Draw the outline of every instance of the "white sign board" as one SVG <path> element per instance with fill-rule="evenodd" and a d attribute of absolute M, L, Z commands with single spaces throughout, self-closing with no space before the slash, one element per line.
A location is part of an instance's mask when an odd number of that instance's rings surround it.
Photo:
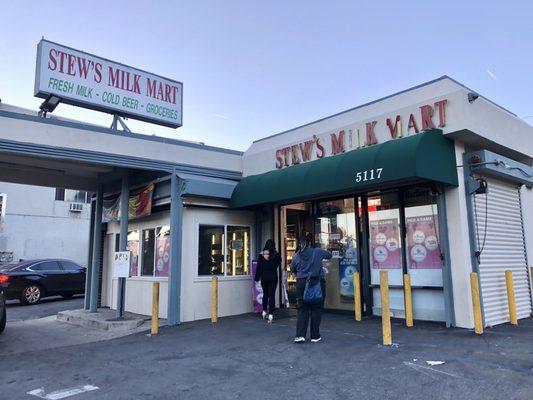
<path fill-rule="evenodd" d="M 35 96 L 45 98 L 52 94 L 62 99 L 64 103 L 105 112 L 175 128 L 182 125 L 182 83 L 150 73 L 42 39 L 38 44 L 35 86 Z"/>
<path fill-rule="evenodd" d="M 131 251 L 124 251 L 120 252 L 115 252 L 113 259 L 113 278 L 126 278 L 130 276 Z"/>

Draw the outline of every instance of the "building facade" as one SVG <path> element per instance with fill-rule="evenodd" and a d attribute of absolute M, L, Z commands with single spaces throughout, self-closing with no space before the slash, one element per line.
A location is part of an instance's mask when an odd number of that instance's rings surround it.
<path fill-rule="evenodd" d="M 505 270 L 513 271 L 519 319 L 530 316 L 532 305 L 530 259 L 533 249 L 533 128 L 512 113 L 446 76 L 338 114 L 255 141 L 245 153 L 199 144 L 121 132 L 72 122 L 56 121 L 0 110 L 0 153 L 10 154 L 14 163 L 31 151 L 42 155 L 42 182 L 60 186 L 50 166 L 59 158 L 65 165 L 61 186 L 96 191 L 91 210 L 87 308 L 96 311 L 97 304 L 118 308 L 119 280 L 113 276 L 113 255 L 123 246 L 133 254 L 130 272 L 125 281 L 125 311 L 150 315 L 153 281 L 161 284 L 160 316 L 175 324 L 209 317 L 211 277 L 219 276 L 219 314 L 223 316 L 252 312 L 252 263 L 266 239 L 274 239 L 283 256 L 277 304 L 281 307 L 294 306 L 294 278 L 288 268 L 300 235 L 308 235 L 316 245 L 332 251 L 333 259 L 325 263 L 327 284 L 326 309 L 353 314 L 353 272 L 360 272 L 363 305 L 366 315 L 381 315 L 378 272 L 388 270 L 393 317 L 405 318 L 404 278 L 409 275 L 412 286 L 414 319 L 439 321 L 449 326 L 474 327 L 470 282 L 470 272 L 478 272 L 484 324 L 490 326 L 508 321 Z M 0 180 L 30 180 L 34 177 L 0 170 Z M 117 210 L 118 199 L 129 205 L 129 218 L 121 218 Z M 10 138 L 1 138 L 3 126 L 9 127 Z M 38 133 L 46 130 L 46 142 Z"/>
<path fill-rule="evenodd" d="M 89 237 L 90 198 L 88 193 L 78 191 L 1 182 L 0 191 L 2 195 L 2 215 L 0 226 L 0 263 L 14 261 L 42 258 L 62 258 L 72 260 L 83 266 L 87 266 L 87 248 Z"/>

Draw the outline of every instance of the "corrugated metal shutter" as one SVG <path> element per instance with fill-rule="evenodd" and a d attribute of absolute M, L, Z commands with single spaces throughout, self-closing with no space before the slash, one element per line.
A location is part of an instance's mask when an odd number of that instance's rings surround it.
<path fill-rule="evenodd" d="M 505 276 L 505 270 L 512 270 L 518 318 L 523 318 L 531 316 L 531 296 L 525 246 L 520 194 L 519 188 L 515 185 L 494 179 L 487 179 L 488 195 L 476 195 L 474 209 L 474 216 L 479 246 L 483 244 L 485 229 L 485 218 L 487 222 L 486 239 L 480 261 L 479 272 L 485 322 L 485 326 L 491 326 L 509 321 L 509 316 Z"/>

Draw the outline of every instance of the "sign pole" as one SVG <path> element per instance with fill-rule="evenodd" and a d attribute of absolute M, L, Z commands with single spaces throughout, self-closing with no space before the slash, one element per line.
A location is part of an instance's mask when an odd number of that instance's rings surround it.
<path fill-rule="evenodd" d="M 120 236 L 119 251 L 127 251 L 128 220 L 129 212 L 129 192 L 128 173 L 126 169 L 123 174 L 122 179 L 122 184 L 120 200 Z M 117 304 L 117 317 L 122 318 L 124 314 L 125 293 L 126 287 L 126 278 L 122 277 L 118 277 Z"/>

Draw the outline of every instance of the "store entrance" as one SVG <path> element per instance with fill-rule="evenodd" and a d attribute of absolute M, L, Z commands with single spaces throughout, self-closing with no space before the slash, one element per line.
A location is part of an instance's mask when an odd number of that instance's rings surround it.
<path fill-rule="evenodd" d="M 379 273 L 383 270 L 388 270 L 391 312 L 394 317 L 405 318 L 404 275 L 408 274 L 411 278 L 415 319 L 444 321 L 446 317 L 443 290 L 443 256 L 440 244 L 441 231 L 437 201 L 438 193 L 429 185 L 368 193 L 355 196 L 287 205 L 280 208 L 281 226 L 281 243 L 284 290 L 281 296 L 282 303 L 294 308 L 296 301 L 296 278 L 290 271 L 290 264 L 297 249 L 298 238 L 302 235 L 310 235 L 314 246 L 323 248 L 333 253 L 332 259 L 324 261 L 326 285 L 325 309 L 336 311 L 354 311 L 354 292 L 353 275 L 356 270 L 360 274 L 363 311 L 366 315 L 381 315 L 381 306 L 379 284 Z"/>

